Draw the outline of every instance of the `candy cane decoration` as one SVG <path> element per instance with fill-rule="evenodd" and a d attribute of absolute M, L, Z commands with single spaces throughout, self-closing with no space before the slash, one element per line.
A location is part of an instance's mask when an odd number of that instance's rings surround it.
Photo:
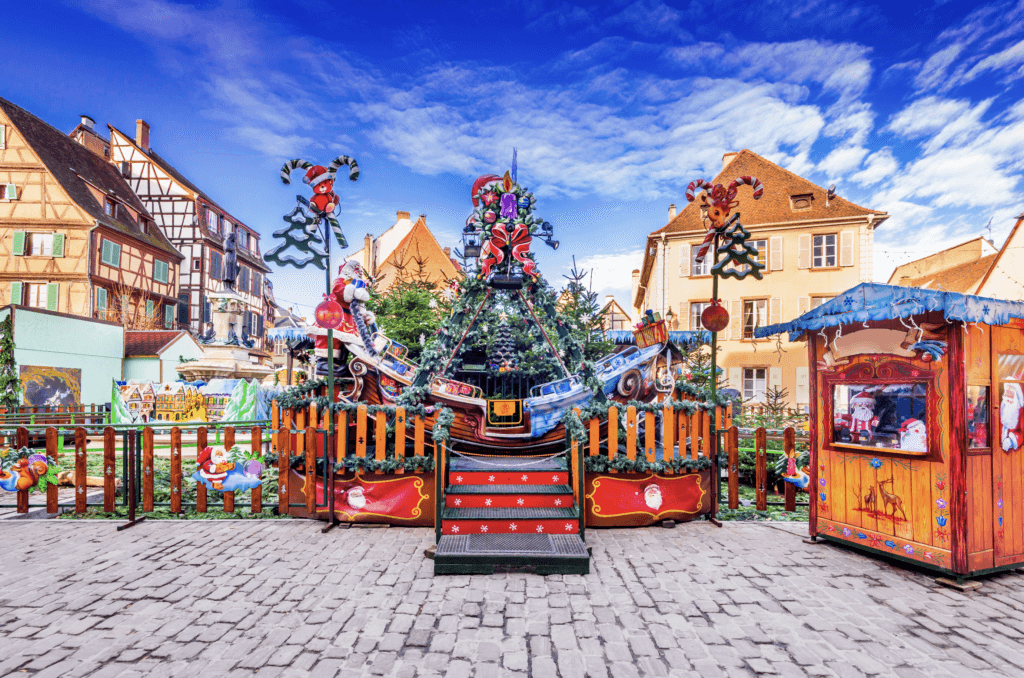
<path fill-rule="evenodd" d="M 473 185 L 471 195 L 472 203 L 474 207 L 478 207 L 480 202 L 479 193 L 485 186 L 491 183 L 502 180 L 501 176 L 490 174 L 478 177 Z"/>
<path fill-rule="evenodd" d="M 710 193 L 714 186 L 709 182 L 702 179 L 691 181 L 686 191 L 686 197 L 689 203 L 695 201 L 695 190 L 701 188 L 706 190 Z"/>
<path fill-rule="evenodd" d="M 313 167 L 313 164 L 301 159 L 294 159 L 285 163 L 281 170 L 280 174 L 282 182 L 286 185 L 290 185 L 290 172 L 299 168 L 307 170 Z"/>
<path fill-rule="evenodd" d="M 753 190 L 753 199 L 758 200 L 762 197 L 764 189 L 763 184 L 756 177 L 748 176 L 740 176 L 729 185 L 729 192 L 735 195 L 733 192 L 738 186 L 745 185 L 751 186 Z"/>
<path fill-rule="evenodd" d="M 354 182 L 359 178 L 360 170 L 356 161 L 352 158 L 346 155 L 342 155 L 333 160 L 327 168 L 331 175 L 335 176 L 339 168 L 344 165 L 349 166 L 349 179 Z"/>

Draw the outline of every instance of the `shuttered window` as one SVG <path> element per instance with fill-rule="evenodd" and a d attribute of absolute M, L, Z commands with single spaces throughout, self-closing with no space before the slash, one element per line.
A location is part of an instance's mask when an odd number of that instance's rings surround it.
<path fill-rule="evenodd" d="M 6 125 L 0 124 L 0 149 L 6 149 Z"/>
<path fill-rule="evenodd" d="M 108 302 L 107 297 L 107 290 L 101 287 L 96 289 L 96 304 L 97 316 L 101 319 L 106 319 Z"/>
<path fill-rule="evenodd" d="M 146 314 L 147 318 L 152 318 L 154 314 L 154 302 L 151 300 L 146 300 Z"/>
<path fill-rule="evenodd" d="M 798 239 L 799 246 L 798 251 L 798 269 L 805 269 L 810 268 L 811 235 L 807 234 L 808 235 L 800 235 Z"/>
<path fill-rule="evenodd" d="M 252 275 L 252 280 L 251 293 L 258 296 L 261 294 L 262 280 L 262 276 L 258 273 L 254 271 Z"/>
<path fill-rule="evenodd" d="M 203 306 L 203 322 L 208 324 L 211 320 L 211 312 L 212 310 L 210 302 L 205 302 Z"/>
<path fill-rule="evenodd" d="M 679 247 L 679 277 L 688 277 L 690 274 L 690 244 L 686 243 L 682 243 Z"/>
<path fill-rule="evenodd" d="M 168 303 L 165 307 L 165 316 L 164 321 L 165 329 L 170 329 L 173 327 L 174 319 L 174 305 Z"/>
<path fill-rule="evenodd" d="M 49 283 L 47 286 L 47 295 L 46 306 L 47 310 L 54 311 L 58 310 L 59 283 Z"/>
<path fill-rule="evenodd" d="M 178 322 L 183 326 L 188 325 L 190 321 L 190 311 L 189 306 L 190 300 L 189 293 L 186 292 L 179 295 L 178 308 Z"/>
<path fill-rule="evenodd" d="M 250 270 L 245 267 L 240 267 L 239 275 L 240 279 L 239 284 L 239 289 L 245 291 L 249 290 L 250 276 Z"/>
<path fill-rule="evenodd" d="M 215 280 L 221 280 L 221 267 L 222 255 L 218 252 L 211 251 L 210 260 L 210 277 Z"/>
<path fill-rule="evenodd" d="M 10 304 L 20 305 L 23 304 L 23 283 L 19 281 L 13 281 L 11 284 L 11 289 Z"/>
<path fill-rule="evenodd" d="M 168 263 L 160 260 L 154 260 L 154 281 L 162 283 L 168 283 Z"/>
<path fill-rule="evenodd" d="M 65 235 L 61 233 L 55 233 L 52 237 L 52 256 L 57 257 L 64 257 Z"/>
<path fill-rule="evenodd" d="M 12 253 L 17 256 L 23 256 L 25 252 L 26 233 L 22 231 L 14 231 L 13 236 Z"/>
<path fill-rule="evenodd" d="M 121 245 L 102 238 L 101 261 L 103 264 L 118 268 L 120 267 Z"/>
<path fill-rule="evenodd" d="M 770 237 L 769 261 L 770 263 L 769 269 L 773 271 L 783 270 L 783 238 L 780 236 Z"/>
<path fill-rule="evenodd" d="M 849 230 L 840 232 L 840 265 L 845 267 L 854 265 L 854 231 Z"/>

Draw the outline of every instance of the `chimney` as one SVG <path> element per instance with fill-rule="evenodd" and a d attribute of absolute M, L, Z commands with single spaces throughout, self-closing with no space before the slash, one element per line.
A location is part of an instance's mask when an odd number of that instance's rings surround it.
<path fill-rule="evenodd" d="M 80 116 L 81 120 L 81 125 L 86 128 L 90 130 L 94 130 L 94 126 L 95 122 L 90 116 L 84 114 Z"/>
<path fill-rule="evenodd" d="M 635 268 L 632 272 L 631 291 L 631 297 L 629 301 L 629 304 L 633 311 L 633 317 L 639 317 L 639 309 L 634 305 L 638 292 L 640 281 L 640 270 Z"/>
<path fill-rule="evenodd" d="M 419 217 L 418 221 L 423 222 L 424 225 L 426 225 L 426 215 L 424 214 L 420 214 Z"/>
<path fill-rule="evenodd" d="M 909 283 L 911 279 L 911 277 L 907 275 L 905 275 L 900 278 L 899 282 L 899 286 L 909 286 Z"/>
<path fill-rule="evenodd" d="M 400 221 L 404 219 L 406 220 L 410 220 L 410 212 L 406 211 L 397 211 L 397 220 Z"/>
<path fill-rule="evenodd" d="M 671 221 L 676 217 L 677 213 L 675 204 L 670 204 L 668 212 L 668 220 Z"/>
<path fill-rule="evenodd" d="M 723 164 L 722 169 L 724 170 L 735 158 L 738 154 L 738 152 L 730 152 L 723 155 Z"/>
<path fill-rule="evenodd" d="M 451 258 L 451 248 L 446 246 L 443 250 L 446 258 L 449 259 Z"/>
<path fill-rule="evenodd" d="M 371 234 L 366 234 L 364 237 L 363 264 L 362 265 L 364 270 L 368 275 L 373 276 L 373 270 L 371 265 L 372 257 L 373 240 Z"/>
<path fill-rule="evenodd" d="M 150 148 L 149 144 L 150 140 L 150 125 L 145 121 L 139 118 L 136 122 L 136 144 L 144 151 L 148 152 Z"/>

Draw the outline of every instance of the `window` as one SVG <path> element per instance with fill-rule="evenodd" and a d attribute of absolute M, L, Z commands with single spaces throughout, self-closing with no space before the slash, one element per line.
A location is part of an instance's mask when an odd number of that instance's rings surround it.
<path fill-rule="evenodd" d="M 710 306 L 710 302 L 691 302 L 690 307 L 690 322 L 689 327 L 690 331 L 698 331 L 703 329 L 701 322 L 701 315 L 706 308 Z"/>
<path fill-rule="evenodd" d="M 262 280 L 262 276 L 258 273 L 254 271 L 252 275 L 252 283 L 251 290 L 252 294 L 257 296 L 261 294 Z"/>
<path fill-rule="evenodd" d="M 146 303 L 145 311 L 147 319 L 154 317 L 155 303 L 151 300 L 147 300 Z"/>
<path fill-rule="evenodd" d="M 828 234 L 826 235 L 815 235 L 812 239 L 812 264 L 813 268 L 834 267 L 837 265 L 836 258 L 836 234 Z"/>
<path fill-rule="evenodd" d="M 927 453 L 927 407 L 928 385 L 923 383 L 862 384 L 844 383 L 833 386 L 833 442 L 862 446 L 922 453 Z"/>
<path fill-rule="evenodd" d="M 765 238 L 760 240 L 754 240 L 748 241 L 748 244 L 757 250 L 757 257 L 753 260 L 760 264 L 767 266 L 768 242 Z"/>
<path fill-rule="evenodd" d="M 160 260 L 154 260 L 154 280 L 161 283 L 168 283 L 168 263 Z"/>
<path fill-rule="evenodd" d="M 178 322 L 183 326 L 187 326 L 190 322 L 189 299 L 189 292 L 184 292 L 178 295 Z"/>
<path fill-rule="evenodd" d="M 811 299 L 811 310 L 815 309 L 833 298 L 832 296 L 812 296 Z"/>
<path fill-rule="evenodd" d="M 165 304 L 164 323 L 165 329 L 172 329 L 174 321 L 174 308 L 175 308 L 173 304 Z"/>
<path fill-rule="evenodd" d="M 238 286 L 240 290 L 245 291 L 249 290 L 250 284 L 250 270 L 244 266 L 240 267 L 239 274 L 239 284 Z"/>
<path fill-rule="evenodd" d="M 207 208 L 206 210 L 207 224 L 208 228 L 213 232 L 219 234 L 218 221 L 218 215 L 211 209 Z"/>
<path fill-rule="evenodd" d="M 201 270 L 201 266 L 202 264 L 201 259 L 195 257 L 192 261 L 192 270 L 197 271 Z"/>
<path fill-rule="evenodd" d="M 107 292 L 105 288 L 100 287 L 96 289 L 96 303 L 97 317 L 100 319 L 107 319 L 107 309 L 108 305 Z"/>
<path fill-rule="evenodd" d="M 46 309 L 48 300 L 47 287 L 47 283 L 25 283 L 26 297 L 26 305 L 35 308 Z"/>
<path fill-rule="evenodd" d="M 710 275 L 710 269 L 713 253 L 710 247 L 702 262 L 697 263 L 697 256 L 700 250 L 700 243 L 691 245 L 691 262 L 692 260 L 691 273 L 692 276 L 701 276 Z"/>
<path fill-rule="evenodd" d="M 102 263 L 113 267 L 120 267 L 121 245 L 115 243 L 106 239 L 102 239 L 101 260 Z"/>
<path fill-rule="evenodd" d="M 969 448 L 986 448 L 990 447 L 989 432 L 989 387 L 967 385 L 967 431 Z"/>
<path fill-rule="evenodd" d="M 746 400 L 752 399 L 758 402 L 763 402 L 766 390 L 767 374 L 767 368 L 743 368 L 743 398 Z"/>
<path fill-rule="evenodd" d="M 754 328 L 768 325 L 768 303 L 766 299 L 758 300 L 745 300 L 743 303 L 743 339 L 754 339 Z"/>
<path fill-rule="evenodd" d="M 246 231 L 240 228 L 236 228 L 236 243 L 239 249 L 248 249 L 247 245 L 248 239 Z"/>
<path fill-rule="evenodd" d="M 812 208 L 813 194 L 801 194 L 799 195 L 790 195 L 791 209 L 794 211 L 804 211 Z"/>
<path fill-rule="evenodd" d="M 53 234 L 45 233 L 27 233 L 27 250 L 29 255 L 34 256 L 52 256 L 53 252 Z"/>
<path fill-rule="evenodd" d="M 222 256 L 220 252 L 211 251 L 210 268 L 210 277 L 215 280 L 221 280 L 221 266 Z"/>
<path fill-rule="evenodd" d="M 6 149 L 6 125 L 0 124 L 0 149 Z"/>
<path fill-rule="evenodd" d="M 0 199 L 7 200 L 17 200 L 17 188 L 14 183 L 0 184 Z"/>
<path fill-rule="evenodd" d="M 114 218 L 117 218 L 117 207 L 116 203 L 112 200 L 108 198 L 104 202 L 104 210 L 105 214 Z"/>

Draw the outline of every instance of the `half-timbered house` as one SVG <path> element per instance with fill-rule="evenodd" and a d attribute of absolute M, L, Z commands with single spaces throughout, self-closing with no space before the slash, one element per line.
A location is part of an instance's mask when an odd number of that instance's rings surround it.
<path fill-rule="evenodd" d="M 211 321 L 211 307 L 207 294 L 220 289 L 224 268 L 225 241 L 229 234 L 236 234 L 238 273 L 235 287 L 246 303 L 245 318 L 246 331 L 257 340 L 257 348 L 263 348 L 265 307 L 264 280 L 270 270 L 263 261 L 259 244 L 259 234 L 229 213 L 195 185 L 150 146 L 150 127 L 144 120 L 137 120 L 135 139 L 110 125 L 110 160 L 118 167 L 166 236 L 185 256 L 180 277 L 178 324 L 197 334 Z"/>
<path fill-rule="evenodd" d="M 178 270 L 183 257 L 153 223 L 153 218 L 122 177 L 115 166 L 102 158 L 102 145 L 96 153 L 11 102 L 0 98 L 0 303 L 10 303 L 93 318 L 130 321 L 145 327 L 170 326 L 175 320 L 178 289 Z M 92 122 L 83 115 L 83 126 Z"/>

